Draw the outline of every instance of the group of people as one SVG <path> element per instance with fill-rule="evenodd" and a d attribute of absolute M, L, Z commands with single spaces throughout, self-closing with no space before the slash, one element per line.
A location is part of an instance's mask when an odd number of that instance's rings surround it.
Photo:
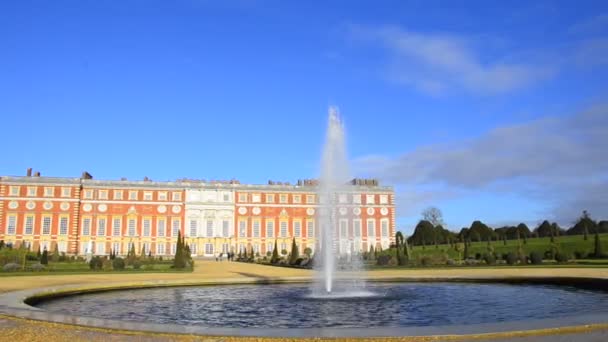
<path fill-rule="evenodd" d="M 227 252 L 229 253 L 220 253 L 217 255 L 216 256 L 216 261 L 223 261 L 224 256 L 226 256 L 226 259 L 229 261 L 234 261 L 234 255 L 236 255 L 232 252 Z"/>

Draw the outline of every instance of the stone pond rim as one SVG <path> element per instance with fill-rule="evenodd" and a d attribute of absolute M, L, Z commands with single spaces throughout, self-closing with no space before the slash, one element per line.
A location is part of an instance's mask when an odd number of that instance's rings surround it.
<path fill-rule="evenodd" d="M 189 334 L 212 336 L 271 337 L 378 337 L 495 334 L 524 334 L 555 333 L 560 331 L 585 331 L 591 329 L 608 329 L 608 314 L 593 314 L 568 317 L 500 323 L 413 327 L 347 328 L 232 328 L 189 326 L 180 325 L 131 322 L 58 314 L 30 306 L 48 299 L 86 293 L 164 287 L 264 284 L 307 283 L 313 281 L 308 277 L 284 277 L 278 278 L 219 279 L 204 281 L 148 281 L 116 283 L 108 285 L 67 285 L 10 292 L 0 295 L 0 314 L 36 320 L 98 328 L 156 333 Z M 416 278 L 392 276 L 367 279 L 371 282 L 449 282 L 558 285 L 608 292 L 608 279 L 599 277 L 518 277 L 514 276 L 502 277 L 433 276 Z"/>

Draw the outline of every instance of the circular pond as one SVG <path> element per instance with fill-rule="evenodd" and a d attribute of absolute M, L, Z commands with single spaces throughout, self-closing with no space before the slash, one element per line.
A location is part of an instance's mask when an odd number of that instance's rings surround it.
<path fill-rule="evenodd" d="M 461 325 L 484 323 L 511 322 L 534 319 L 569 317 L 594 313 L 608 313 L 608 296 L 602 292 L 585 290 L 565 286 L 451 283 L 375 283 L 367 285 L 367 291 L 376 294 L 351 297 L 337 296 L 331 299 L 312 296 L 309 285 L 247 285 L 161 288 L 105 292 L 65 297 L 41 302 L 36 305 L 46 310 L 65 314 L 137 322 L 232 328 L 302 328 L 397 327 Z"/>

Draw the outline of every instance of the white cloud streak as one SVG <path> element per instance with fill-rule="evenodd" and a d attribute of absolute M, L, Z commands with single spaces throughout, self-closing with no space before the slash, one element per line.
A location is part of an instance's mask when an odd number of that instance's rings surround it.
<path fill-rule="evenodd" d="M 440 196 L 444 193 L 456 193 L 461 190 L 490 191 L 498 194 L 509 192 L 548 204 L 552 210 L 546 214 L 561 222 L 568 223 L 584 209 L 606 218 L 608 213 L 608 104 L 602 104 L 569 116 L 545 118 L 522 124 L 498 128 L 474 139 L 446 144 L 424 146 L 395 157 L 378 155 L 364 156 L 354 161 L 355 168 L 359 173 L 375 177 L 397 185 L 410 187 L 434 185 L 439 187 Z M 432 198 L 433 194 L 426 194 L 425 198 Z"/>

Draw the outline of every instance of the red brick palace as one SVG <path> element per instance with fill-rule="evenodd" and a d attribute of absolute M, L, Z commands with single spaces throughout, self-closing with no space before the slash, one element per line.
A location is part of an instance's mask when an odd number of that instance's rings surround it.
<path fill-rule="evenodd" d="M 265 185 L 253 185 L 241 184 L 237 181 L 205 181 L 184 179 L 173 182 L 157 182 L 146 179 L 139 181 L 120 180 L 110 181 L 93 179 L 86 171 L 80 178 L 43 177 L 28 170 L 28 176 L 0 176 L 0 240 L 18 246 L 24 244 L 35 250 L 39 248 L 81 255 L 85 254 L 108 255 L 112 250 L 125 255 L 133 243 L 137 252 L 155 255 L 172 255 L 175 251 L 177 232 L 181 231 L 193 255 L 212 256 L 222 252 L 248 250 L 264 255 L 273 249 L 276 239 L 279 250 L 289 250 L 294 237 L 301 251 L 308 247 L 314 250 L 319 234 L 315 215 L 319 209 L 315 180 L 300 180 L 295 185 L 270 181 Z M 339 193 L 335 194 L 338 247 L 342 251 L 368 251 L 370 246 L 386 248 L 394 241 L 395 225 L 394 191 L 391 187 L 379 186 L 376 180 L 355 179 Z"/>

